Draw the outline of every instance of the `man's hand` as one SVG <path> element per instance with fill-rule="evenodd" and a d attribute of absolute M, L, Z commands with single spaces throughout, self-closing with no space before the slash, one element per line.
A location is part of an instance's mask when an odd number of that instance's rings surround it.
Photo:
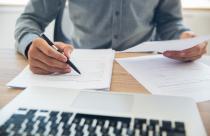
<path fill-rule="evenodd" d="M 43 74 L 62 73 L 67 73 L 71 72 L 71 69 L 69 65 L 65 63 L 70 56 L 71 51 L 72 53 L 73 48 L 72 46 L 61 42 L 55 42 L 55 46 L 64 52 L 64 54 L 60 53 L 54 49 L 50 46 L 49 46 L 47 42 L 41 38 L 36 38 L 32 43 L 32 44 L 29 49 L 28 54 L 28 59 L 31 71 L 36 74 Z"/>
<path fill-rule="evenodd" d="M 163 53 L 163 55 L 169 58 L 170 58 L 182 61 L 193 61 L 200 58 L 201 56 L 202 58 L 202 55 L 206 53 L 207 49 L 207 44 L 209 43 L 205 42 L 203 43 L 202 43 L 193 47 L 192 48 L 181 51 L 167 51 Z M 196 37 L 196 36 L 193 32 L 187 31 L 188 32 L 184 32 L 180 35 L 180 39 L 184 39 Z"/>

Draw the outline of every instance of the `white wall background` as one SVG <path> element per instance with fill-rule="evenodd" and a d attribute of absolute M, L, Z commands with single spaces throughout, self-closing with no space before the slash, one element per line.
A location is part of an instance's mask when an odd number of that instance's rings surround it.
<path fill-rule="evenodd" d="M 15 41 L 14 37 L 15 25 L 16 20 L 20 15 L 23 11 L 24 10 L 24 6 L 0 6 L 0 48 L 14 48 L 15 46 Z M 49 38 L 53 39 L 54 22 L 52 22 L 46 29 L 46 33 L 49 37 Z"/>
<path fill-rule="evenodd" d="M 204 11 L 196 10 L 185 10 L 183 11 L 184 21 L 187 26 L 188 26 L 195 32 L 199 35 L 206 34 L 210 34 L 210 10 L 202 10 Z"/>
<path fill-rule="evenodd" d="M 13 6 L 0 5 L 0 48 L 14 48 L 14 44 L 15 42 L 14 37 L 15 23 L 18 16 L 20 15 L 24 8 L 25 7 L 20 5 L 18 6 L 13 5 Z M 188 26 L 195 32 L 199 35 L 208 34 L 210 34 L 210 10 L 201 11 L 195 10 L 197 11 L 189 10 L 184 10 L 183 12 L 185 24 Z M 46 30 L 46 34 L 52 39 L 53 35 L 54 22 L 48 26 Z M 210 53 L 210 44 L 208 48 L 208 52 Z"/>
<path fill-rule="evenodd" d="M 185 10 L 183 11 L 184 21 L 185 25 L 187 26 L 198 35 L 210 35 L 210 9 L 208 10 Z M 210 42 L 209 40 L 208 49 L 208 54 L 210 54 Z"/>

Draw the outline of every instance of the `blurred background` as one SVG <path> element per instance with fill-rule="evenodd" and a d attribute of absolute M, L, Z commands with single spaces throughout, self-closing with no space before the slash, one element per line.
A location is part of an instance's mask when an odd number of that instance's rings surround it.
<path fill-rule="evenodd" d="M 15 23 L 17 18 L 21 13 L 24 9 L 24 7 L 28 1 L 29 0 L 0 0 L 0 39 L 1 43 L 0 48 L 14 48 L 14 42 L 15 44 L 14 35 Z M 199 35 L 201 35 L 210 34 L 210 0 L 182 0 L 183 13 L 184 19 L 184 23 Z M 52 39 L 53 35 L 54 22 L 53 22 L 47 27 L 46 31 L 47 35 Z M 208 48 L 208 53 L 210 53 L 210 45 Z"/>

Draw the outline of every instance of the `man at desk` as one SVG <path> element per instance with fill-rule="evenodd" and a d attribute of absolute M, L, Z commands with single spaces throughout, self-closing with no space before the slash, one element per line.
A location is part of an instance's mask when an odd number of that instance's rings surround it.
<path fill-rule="evenodd" d="M 74 28 L 74 32 L 71 36 L 71 43 L 55 42 L 55 45 L 59 48 L 64 51 L 64 55 L 55 51 L 43 39 L 39 38 L 40 33 L 42 33 L 47 25 L 55 18 L 66 0 L 30 0 L 23 13 L 18 19 L 16 25 L 15 37 L 17 42 L 17 50 L 22 54 L 27 57 L 32 71 L 37 74 L 48 74 L 56 72 L 65 73 L 70 72 L 70 67 L 65 63 L 72 50 L 72 46 L 79 48 L 112 48 L 118 50 L 123 50 L 145 41 L 156 40 L 157 36 L 161 40 L 166 40 L 184 38 L 190 38 L 196 35 L 182 24 L 181 4 L 180 0 L 69 0 L 68 5 L 70 17 Z M 206 47 L 207 43 L 203 43 L 190 49 L 178 52 L 174 51 L 168 51 L 163 54 L 164 56 L 182 61 L 192 61 L 201 57 L 206 51 Z"/>

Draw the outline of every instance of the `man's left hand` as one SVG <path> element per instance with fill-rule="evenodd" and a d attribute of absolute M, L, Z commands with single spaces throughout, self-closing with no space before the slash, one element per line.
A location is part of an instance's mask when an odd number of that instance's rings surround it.
<path fill-rule="evenodd" d="M 188 49 L 181 51 L 166 51 L 162 54 L 165 56 L 169 58 L 170 58 L 182 61 L 193 61 L 202 57 L 202 55 L 206 53 L 207 52 L 207 48 L 208 42 L 204 42 L 200 44 Z M 184 39 L 196 37 L 196 36 L 193 32 L 189 31 L 185 32 L 184 32 L 180 35 L 180 39 Z"/>

